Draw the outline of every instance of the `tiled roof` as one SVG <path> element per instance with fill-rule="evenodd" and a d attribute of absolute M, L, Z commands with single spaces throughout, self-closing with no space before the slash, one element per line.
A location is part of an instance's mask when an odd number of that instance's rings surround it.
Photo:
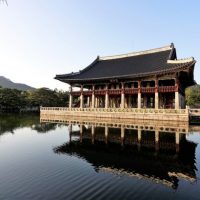
<path fill-rule="evenodd" d="M 55 79 L 68 83 L 78 81 L 96 80 L 116 78 L 137 77 L 146 76 L 152 74 L 162 73 L 181 68 L 188 67 L 194 64 L 195 62 L 194 58 L 180 60 L 176 60 L 176 51 L 172 43 L 170 46 L 139 52 L 120 55 L 103 57 L 98 57 L 94 62 L 84 69 L 76 73 L 65 74 L 61 75 L 56 75 Z"/>

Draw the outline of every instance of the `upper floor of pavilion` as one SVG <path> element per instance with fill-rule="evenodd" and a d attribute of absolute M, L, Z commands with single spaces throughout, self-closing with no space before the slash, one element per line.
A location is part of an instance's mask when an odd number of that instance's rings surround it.
<path fill-rule="evenodd" d="M 176 49 L 173 43 L 171 45 L 159 48 L 125 54 L 119 55 L 110 56 L 102 57 L 98 56 L 91 64 L 82 70 L 78 72 L 73 72 L 68 74 L 56 75 L 55 79 L 56 79 L 69 84 L 73 86 L 80 87 L 84 85 L 84 87 L 90 89 L 91 85 L 96 85 L 104 83 L 104 84 L 128 82 L 136 81 L 153 80 L 177 79 L 185 88 L 195 83 L 193 76 L 194 66 L 196 62 L 194 58 L 192 57 L 184 59 L 177 59 Z"/>

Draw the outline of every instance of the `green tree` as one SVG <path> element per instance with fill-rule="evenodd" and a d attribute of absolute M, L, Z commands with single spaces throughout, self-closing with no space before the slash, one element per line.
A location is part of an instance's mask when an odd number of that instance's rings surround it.
<path fill-rule="evenodd" d="M 196 86 L 188 87 L 185 92 L 186 96 L 186 104 L 191 107 L 194 108 L 200 108 L 200 85 L 194 85 Z"/>
<path fill-rule="evenodd" d="M 13 110 L 17 111 L 18 110 L 24 106 L 25 106 L 26 102 L 25 104 L 24 100 L 21 95 L 22 92 L 18 90 L 14 89 L 2 88 L 0 88 L 0 107 L 4 109 L 12 111 Z"/>
<path fill-rule="evenodd" d="M 31 91 L 19 91 L 21 90 L 2 88 L 0 86 L 0 110 L 9 111 L 20 111 L 23 107 L 24 109 L 22 110 L 27 110 L 27 108 L 43 106 L 50 107 L 63 107 L 67 106 L 69 98 L 69 96 L 68 92 L 60 91 L 56 90 L 58 89 L 52 90 L 48 88 L 42 88 Z"/>

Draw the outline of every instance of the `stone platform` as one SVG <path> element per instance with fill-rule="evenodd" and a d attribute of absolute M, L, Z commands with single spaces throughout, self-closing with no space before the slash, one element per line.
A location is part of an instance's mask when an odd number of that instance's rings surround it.
<path fill-rule="evenodd" d="M 135 119 L 139 120 L 170 121 L 176 121 L 185 122 L 189 123 L 189 110 L 187 109 L 147 109 L 127 108 L 123 109 L 117 108 L 77 108 L 55 107 L 41 107 L 40 110 L 40 115 L 43 116 L 63 116 L 74 117 L 95 118 L 99 118 L 118 119 L 122 120 Z"/>

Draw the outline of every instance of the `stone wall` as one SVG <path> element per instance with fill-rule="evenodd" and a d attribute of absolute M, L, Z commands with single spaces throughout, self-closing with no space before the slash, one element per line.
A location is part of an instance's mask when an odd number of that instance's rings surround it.
<path fill-rule="evenodd" d="M 189 120 L 188 109 L 135 109 L 120 109 L 108 108 L 110 109 L 98 108 L 94 109 L 86 108 L 81 109 L 79 108 L 60 108 L 54 107 L 56 108 L 46 107 L 41 107 L 40 110 L 40 114 L 42 115 L 63 116 L 79 117 L 83 117 L 88 118 L 86 117 L 101 118 L 122 119 L 135 119 L 144 120 L 148 120 L 175 121 L 189 122 Z"/>

